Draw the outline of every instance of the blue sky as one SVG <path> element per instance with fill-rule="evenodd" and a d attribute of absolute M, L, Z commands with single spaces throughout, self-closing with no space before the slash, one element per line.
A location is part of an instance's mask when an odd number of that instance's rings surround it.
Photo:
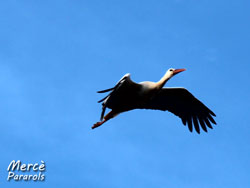
<path fill-rule="evenodd" d="M 249 51 L 250 45 L 250 24 L 249 1 L 182 0 L 158 1 L 110 1 L 79 1 L 60 0 L 48 1 L 23 1 L 12 0 L 0 2 L 0 130 L 1 157 L 0 164 L 0 187 L 85 187 L 89 188 L 166 187 L 199 187 L 208 188 L 227 187 L 250 187 L 249 171 L 250 167 L 249 125 L 250 63 Z M 166 86 L 184 86 L 217 114 L 216 120 L 218 125 L 207 133 L 191 133 L 182 125 L 181 120 L 168 112 L 137 110 L 122 114 L 94 131 L 89 128 L 100 118 L 101 106 L 96 102 L 104 96 L 95 91 L 111 87 L 126 73 L 130 73 L 133 80 L 138 82 L 148 80 L 157 82 L 169 67 L 178 68 L 186 68 L 187 70 L 170 80 Z M 7 167 L 13 159 L 27 163 L 46 162 L 46 182 L 7 182 Z"/>

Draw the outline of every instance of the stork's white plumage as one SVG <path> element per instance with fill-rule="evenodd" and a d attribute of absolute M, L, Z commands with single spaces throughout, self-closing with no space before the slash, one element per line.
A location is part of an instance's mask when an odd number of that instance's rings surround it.
<path fill-rule="evenodd" d="M 98 93 L 110 92 L 107 96 L 98 102 L 102 102 L 102 106 L 101 121 L 93 125 L 92 128 L 93 129 L 101 125 L 105 122 L 123 112 L 135 109 L 148 109 L 161 110 L 165 111 L 167 110 L 173 113 L 177 116 L 180 117 L 184 125 L 188 125 L 189 130 L 192 132 L 193 128 L 193 124 L 197 133 L 200 133 L 200 126 L 207 133 L 207 127 L 212 128 L 211 121 L 214 125 L 216 123 L 212 116 L 216 116 L 212 111 L 201 102 L 192 95 L 189 91 L 184 88 L 163 88 L 166 82 L 175 75 L 186 70 L 184 69 L 176 69 L 170 68 L 161 79 L 157 82 L 150 82 L 148 81 L 144 82 L 136 83 L 132 81 L 129 74 L 124 75 L 115 86 L 115 87 L 101 91 L 98 91 Z M 112 110 L 105 116 L 104 116 L 106 107 Z"/>

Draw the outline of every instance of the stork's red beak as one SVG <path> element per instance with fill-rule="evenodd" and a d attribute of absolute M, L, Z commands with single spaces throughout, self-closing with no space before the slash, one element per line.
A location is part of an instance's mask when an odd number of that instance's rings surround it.
<path fill-rule="evenodd" d="M 186 70 L 187 69 L 175 69 L 173 73 L 175 75 Z"/>

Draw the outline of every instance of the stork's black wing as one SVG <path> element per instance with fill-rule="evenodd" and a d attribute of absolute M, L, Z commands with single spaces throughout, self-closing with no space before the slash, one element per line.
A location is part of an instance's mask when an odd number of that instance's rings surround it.
<path fill-rule="evenodd" d="M 98 91 L 98 93 L 102 93 L 106 92 L 111 91 L 108 95 L 99 101 L 97 102 L 102 102 L 102 107 L 101 120 L 103 119 L 105 112 L 106 107 L 107 107 L 116 111 L 116 112 L 129 110 L 135 108 L 133 107 L 136 102 L 138 96 L 138 92 L 141 88 L 141 85 L 134 82 L 130 79 L 130 74 L 126 74 L 121 78 L 115 86 L 115 87 L 108 89 L 100 91 Z"/>
<path fill-rule="evenodd" d="M 193 96 L 189 91 L 184 88 L 163 88 L 155 97 L 150 100 L 150 102 L 143 105 L 142 108 L 147 109 L 156 109 L 165 111 L 167 110 L 173 113 L 181 118 L 184 125 L 188 124 L 188 128 L 192 133 L 193 127 L 194 124 L 195 129 L 199 134 L 200 132 L 200 125 L 204 131 L 207 132 L 207 127 L 208 127 L 212 129 L 213 128 L 210 122 L 214 124 L 217 124 L 216 123 L 212 116 L 216 116 L 213 112 L 200 101 Z"/>

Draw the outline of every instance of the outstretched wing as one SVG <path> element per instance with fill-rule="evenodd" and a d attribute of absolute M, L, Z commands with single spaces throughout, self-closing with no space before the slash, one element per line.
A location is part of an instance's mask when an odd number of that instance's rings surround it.
<path fill-rule="evenodd" d="M 204 131 L 207 132 L 207 127 L 211 128 L 212 130 L 211 122 L 216 125 L 216 123 L 212 116 L 216 116 L 213 112 L 200 101 L 193 96 L 189 91 L 184 88 L 164 88 L 148 103 L 141 107 L 147 109 L 156 109 L 165 111 L 167 110 L 173 113 L 177 116 L 181 118 L 184 125 L 188 124 L 188 129 L 192 132 L 193 128 L 193 124 L 197 133 L 200 133 L 200 125 Z"/>
<path fill-rule="evenodd" d="M 108 95 L 99 101 L 97 102 L 102 102 L 102 107 L 101 120 L 103 119 L 105 112 L 106 107 L 115 110 L 119 112 L 120 111 L 130 110 L 135 103 L 138 95 L 137 94 L 141 87 L 141 85 L 134 82 L 130 79 L 130 74 L 128 73 L 123 76 L 113 88 L 108 89 L 100 91 L 98 91 L 98 93 L 102 93 L 111 91 Z"/>

